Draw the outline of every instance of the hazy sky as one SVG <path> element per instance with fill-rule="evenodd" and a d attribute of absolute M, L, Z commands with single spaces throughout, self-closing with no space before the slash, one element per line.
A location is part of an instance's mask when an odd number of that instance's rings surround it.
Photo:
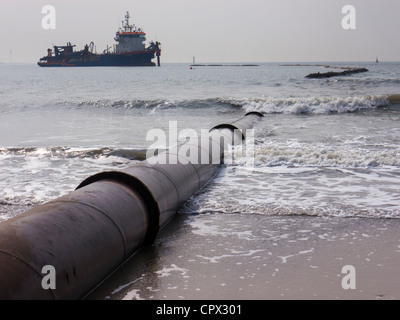
<path fill-rule="evenodd" d="M 94 41 L 98 52 L 115 43 L 114 36 L 124 17 L 125 11 L 129 11 L 133 22 L 147 33 L 147 39 L 162 42 L 162 62 L 182 62 L 191 63 L 194 55 L 197 62 L 297 62 L 338 61 L 373 61 L 377 55 L 383 61 L 400 61 L 400 0 L 238 0 L 115 0 L 111 1 L 95 0 L 0 0 L 0 62 L 10 62 L 10 50 L 13 62 L 35 62 L 46 54 L 46 50 L 54 45 L 64 45 L 68 41 L 75 43 L 80 51 L 86 43 Z M 56 10 L 56 30 L 46 30 L 42 28 L 42 9 L 43 5 L 53 5 Z M 346 5 L 353 5 L 356 10 L 356 30 L 346 30 L 342 28 L 342 8 Z"/>

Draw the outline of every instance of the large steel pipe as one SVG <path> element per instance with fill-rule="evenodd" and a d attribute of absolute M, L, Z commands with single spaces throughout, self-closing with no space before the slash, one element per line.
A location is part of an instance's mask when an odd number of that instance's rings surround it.
<path fill-rule="evenodd" d="M 253 126 L 255 121 L 256 121 L 264 115 L 260 113 L 255 111 L 249 112 L 247 112 L 245 116 L 233 122 L 229 123 L 223 123 L 218 125 L 214 127 L 209 131 L 212 131 L 217 129 L 221 130 L 222 129 L 228 129 L 232 131 L 236 131 L 236 133 L 241 133 L 243 140 L 246 136 L 246 130 L 251 129 Z"/>
<path fill-rule="evenodd" d="M 231 144 L 234 129 L 248 130 L 261 115 L 252 113 L 235 122 L 212 130 L 213 134 L 207 137 L 201 137 L 193 142 L 180 144 L 142 162 L 120 171 L 102 172 L 83 181 L 77 189 L 69 194 L 30 210 L 25 213 L 0 224 L 0 299 L 79 299 L 85 296 L 139 249 L 144 243 L 152 243 L 160 230 L 176 213 L 181 204 L 196 193 L 218 173 L 226 145 L 225 136 Z M 54 267 L 56 288 L 47 288 L 42 285 L 47 274 L 42 267 L 49 266 Z"/>
<path fill-rule="evenodd" d="M 143 242 L 146 235 L 148 222 L 148 209 L 145 201 L 138 192 L 119 182 L 104 180 L 81 189 L 31 210 L 15 218 L 0 224 L 0 299 L 76 299 L 82 297 L 132 254 Z M 56 289 L 44 290 L 42 286 L 42 268 L 48 264 L 56 269 Z"/>

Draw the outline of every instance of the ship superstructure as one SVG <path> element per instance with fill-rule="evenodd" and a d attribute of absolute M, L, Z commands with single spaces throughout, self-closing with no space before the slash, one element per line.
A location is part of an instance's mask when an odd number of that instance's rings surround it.
<path fill-rule="evenodd" d="M 146 41 L 146 35 L 142 29 L 138 28 L 134 25 L 129 25 L 129 12 L 126 12 L 125 18 L 125 22 L 123 23 L 123 27 L 116 33 L 116 37 L 114 38 L 118 43 L 116 46 L 116 53 L 121 54 L 125 53 L 141 51 L 145 51 L 145 46 L 144 42 Z"/>
<path fill-rule="evenodd" d="M 157 65 L 160 66 L 160 60 L 161 50 L 159 42 L 151 42 L 147 48 L 145 44 L 146 38 L 146 33 L 140 28 L 133 24 L 129 24 L 130 13 L 126 11 L 125 19 L 122 24 L 122 28 L 119 28 L 114 39 L 118 43 L 114 46 L 114 50 L 110 52 L 111 48 L 107 46 L 107 49 L 101 54 L 94 53 L 94 43 L 92 42 L 85 46 L 83 50 L 74 52 L 74 46 L 69 41 L 66 46 L 54 46 L 54 51 L 48 48 L 48 54 L 39 60 L 38 65 L 42 67 L 59 67 L 82 66 L 155 66 L 155 63 L 151 61 L 157 56 Z"/>

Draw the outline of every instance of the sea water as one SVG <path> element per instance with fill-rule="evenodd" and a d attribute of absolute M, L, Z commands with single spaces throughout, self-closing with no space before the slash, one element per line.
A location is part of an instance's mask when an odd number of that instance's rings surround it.
<path fill-rule="evenodd" d="M 237 155 L 234 163 L 226 165 L 217 177 L 180 209 L 182 214 L 199 213 L 286 216 L 301 215 L 314 216 L 386 218 L 400 218 L 400 63 L 326 63 L 333 66 L 367 67 L 369 72 L 325 79 L 306 79 L 308 73 L 332 71 L 316 64 L 298 64 L 261 63 L 256 66 L 200 66 L 190 68 L 189 64 L 164 64 L 160 67 L 43 68 L 33 65 L 0 64 L 0 221 L 4 221 L 33 207 L 73 191 L 85 178 L 102 171 L 123 169 L 144 159 L 146 149 L 155 141 L 147 141 L 147 132 L 152 129 L 162 129 L 168 134 L 169 122 L 176 121 L 178 130 L 193 129 L 199 132 L 218 124 L 236 120 L 249 111 L 260 111 L 265 117 L 256 124 L 254 134 L 254 153 L 250 155 Z"/>

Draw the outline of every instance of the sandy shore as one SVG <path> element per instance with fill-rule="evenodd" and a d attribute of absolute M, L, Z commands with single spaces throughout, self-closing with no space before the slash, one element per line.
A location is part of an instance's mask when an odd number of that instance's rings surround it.
<path fill-rule="evenodd" d="M 274 216 L 235 214 L 208 214 L 187 216 L 180 214 L 161 231 L 154 246 L 142 249 L 134 257 L 87 297 L 89 299 L 113 299 L 178 300 L 182 299 L 201 300 L 225 299 L 240 300 L 289 299 L 400 299 L 400 219 L 373 219 L 296 216 Z M 342 289 L 342 279 L 347 275 L 342 272 L 342 268 L 347 265 L 354 266 L 356 289 Z"/>

